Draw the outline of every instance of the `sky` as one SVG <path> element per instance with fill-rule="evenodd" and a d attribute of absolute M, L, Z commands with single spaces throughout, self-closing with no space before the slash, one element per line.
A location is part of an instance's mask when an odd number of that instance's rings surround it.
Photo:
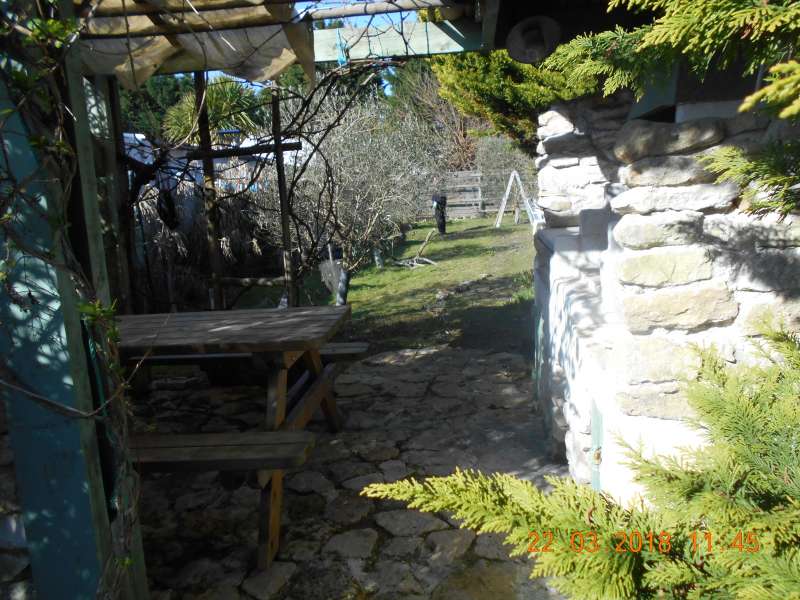
<path fill-rule="evenodd" d="M 402 17 L 407 21 L 416 21 L 416 11 L 407 11 L 403 13 L 393 13 L 369 16 L 351 17 L 345 19 L 346 26 L 363 27 L 370 25 L 378 27 L 385 27 L 390 23 L 399 23 Z M 302 14 L 304 10 L 315 7 L 324 8 L 333 8 L 353 5 L 353 1 L 341 0 L 320 0 L 316 2 L 297 2 L 295 6 L 298 13 Z M 385 93 L 391 95 L 392 91 L 391 86 L 387 83 L 384 87 Z"/>
<path fill-rule="evenodd" d="M 295 6 L 298 13 L 302 13 L 303 11 L 313 7 L 326 8 L 334 8 L 346 6 L 354 4 L 354 2 L 345 0 L 320 0 L 316 2 L 297 2 Z M 374 17 L 373 24 L 386 23 L 389 21 L 394 22 L 399 22 L 400 18 L 400 13 L 391 13 L 393 14 L 379 15 Z M 346 24 L 350 26 L 366 26 L 370 20 L 370 16 L 364 16 L 360 17 L 353 17 L 346 19 Z M 416 15 L 415 11 L 409 11 L 404 13 L 407 20 L 416 20 Z"/>
<path fill-rule="evenodd" d="M 364 27 L 370 25 L 377 27 L 385 27 L 392 23 L 399 23 L 401 18 L 405 18 L 406 22 L 417 20 L 416 11 L 407 11 L 403 13 L 393 13 L 369 16 L 349 17 L 345 21 L 346 26 L 359 27 Z M 298 14 L 302 15 L 304 11 L 314 7 L 323 8 L 336 8 L 351 5 L 356 3 L 352 0 L 320 0 L 312 2 L 295 2 L 295 8 Z M 224 74 L 220 71 L 211 71 L 208 76 L 212 78 Z M 391 87 L 387 84 L 384 91 L 388 94 L 392 93 Z M 243 82 L 259 88 L 263 87 L 263 84 L 251 84 L 248 82 Z"/>

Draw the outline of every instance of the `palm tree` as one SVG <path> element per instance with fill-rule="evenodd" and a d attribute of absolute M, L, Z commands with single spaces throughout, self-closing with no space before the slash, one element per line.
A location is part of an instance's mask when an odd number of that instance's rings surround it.
<path fill-rule="evenodd" d="M 228 76 L 219 76 L 210 81 L 207 87 L 205 102 L 208 108 L 210 129 L 213 143 L 218 143 L 218 132 L 226 130 L 237 130 L 246 135 L 267 127 L 269 119 L 263 105 L 263 95 L 257 95 L 252 88 Z M 199 142 L 196 123 L 197 115 L 194 92 L 187 92 L 178 101 L 166 111 L 163 127 L 165 138 L 174 143 L 186 142 L 195 144 Z"/>

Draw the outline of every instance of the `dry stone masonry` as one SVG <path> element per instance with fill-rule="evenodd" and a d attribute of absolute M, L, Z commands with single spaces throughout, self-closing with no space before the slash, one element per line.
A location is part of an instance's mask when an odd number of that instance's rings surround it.
<path fill-rule="evenodd" d="M 618 95 L 604 99 L 584 99 L 555 106 L 539 118 L 539 203 L 545 211 L 548 228 L 537 233 L 535 275 L 537 318 L 536 364 L 538 396 L 543 405 L 554 452 L 566 454 L 573 477 L 595 485 L 624 500 L 638 493 L 624 464 L 623 442 L 635 446 L 641 443 L 647 453 L 672 453 L 679 447 L 703 442 L 684 420 L 692 414 L 684 395 L 684 381 L 694 375 L 699 367 L 697 348 L 715 347 L 730 363 L 756 359 L 753 343 L 765 318 L 773 315 L 791 326 L 800 327 L 800 220 L 792 215 L 782 221 L 773 216 L 757 218 L 744 212 L 738 187 L 730 183 L 718 184 L 696 159 L 725 145 L 756 149 L 771 140 L 797 136 L 798 132 L 780 122 L 753 115 L 698 119 L 677 123 L 625 120 L 631 106 L 629 97 Z"/>

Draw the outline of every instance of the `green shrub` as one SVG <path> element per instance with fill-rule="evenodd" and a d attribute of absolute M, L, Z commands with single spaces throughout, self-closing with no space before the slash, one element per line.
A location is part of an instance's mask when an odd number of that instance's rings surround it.
<path fill-rule="evenodd" d="M 564 74 L 517 62 L 512 59 L 504 49 L 485 54 L 471 53 L 444 55 L 434 58 L 431 64 L 440 84 L 440 95 L 464 113 L 489 121 L 497 131 L 508 135 L 524 146 L 534 147 L 536 142 L 537 116 L 554 102 L 571 99 L 590 93 L 592 81 L 588 85 L 568 79 Z"/>

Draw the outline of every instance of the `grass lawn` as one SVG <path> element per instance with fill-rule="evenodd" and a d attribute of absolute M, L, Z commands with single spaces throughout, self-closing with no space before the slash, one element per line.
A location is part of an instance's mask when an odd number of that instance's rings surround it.
<path fill-rule="evenodd" d="M 353 336 L 366 339 L 377 348 L 413 348 L 444 342 L 471 347 L 488 347 L 529 352 L 531 339 L 533 242 L 529 223 L 513 226 L 510 219 L 499 229 L 494 228 L 492 218 L 476 220 L 465 220 L 448 223 L 448 234 L 443 238 L 434 236 L 423 254 L 438 264 L 412 269 L 387 265 L 384 269 L 370 268 L 362 270 L 352 280 L 349 300 L 353 308 Z M 413 257 L 433 224 L 422 223 L 409 233 L 400 258 Z M 468 281 L 476 281 L 462 292 L 458 285 Z"/>
<path fill-rule="evenodd" d="M 391 265 L 389 259 L 384 269 L 366 268 L 353 275 L 349 300 L 353 309 L 353 320 L 347 337 L 369 341 L 375 350 L 422 347 L 443 343 L 459 346 L 518 352 L 529 355 L 532 347 L 532 298 L 533 240 L 529 223 L 514 225 L 508 216 L 502 227 L 495 230 L 492 218 L 448 222 L 448 233 L 445 237 L 434 236 L 423 254 L 437 264 L 412 269 Z M 396 251 L 397 258 L 413 257 L 433 224 L 421 223 L 408 233 L 406 243 Z M 324 304 L 332 300 L 319 282 L 318 276 L 305 281 L 307 303 Z M 246 300 L 238 306 L 252 304 Z"/>

